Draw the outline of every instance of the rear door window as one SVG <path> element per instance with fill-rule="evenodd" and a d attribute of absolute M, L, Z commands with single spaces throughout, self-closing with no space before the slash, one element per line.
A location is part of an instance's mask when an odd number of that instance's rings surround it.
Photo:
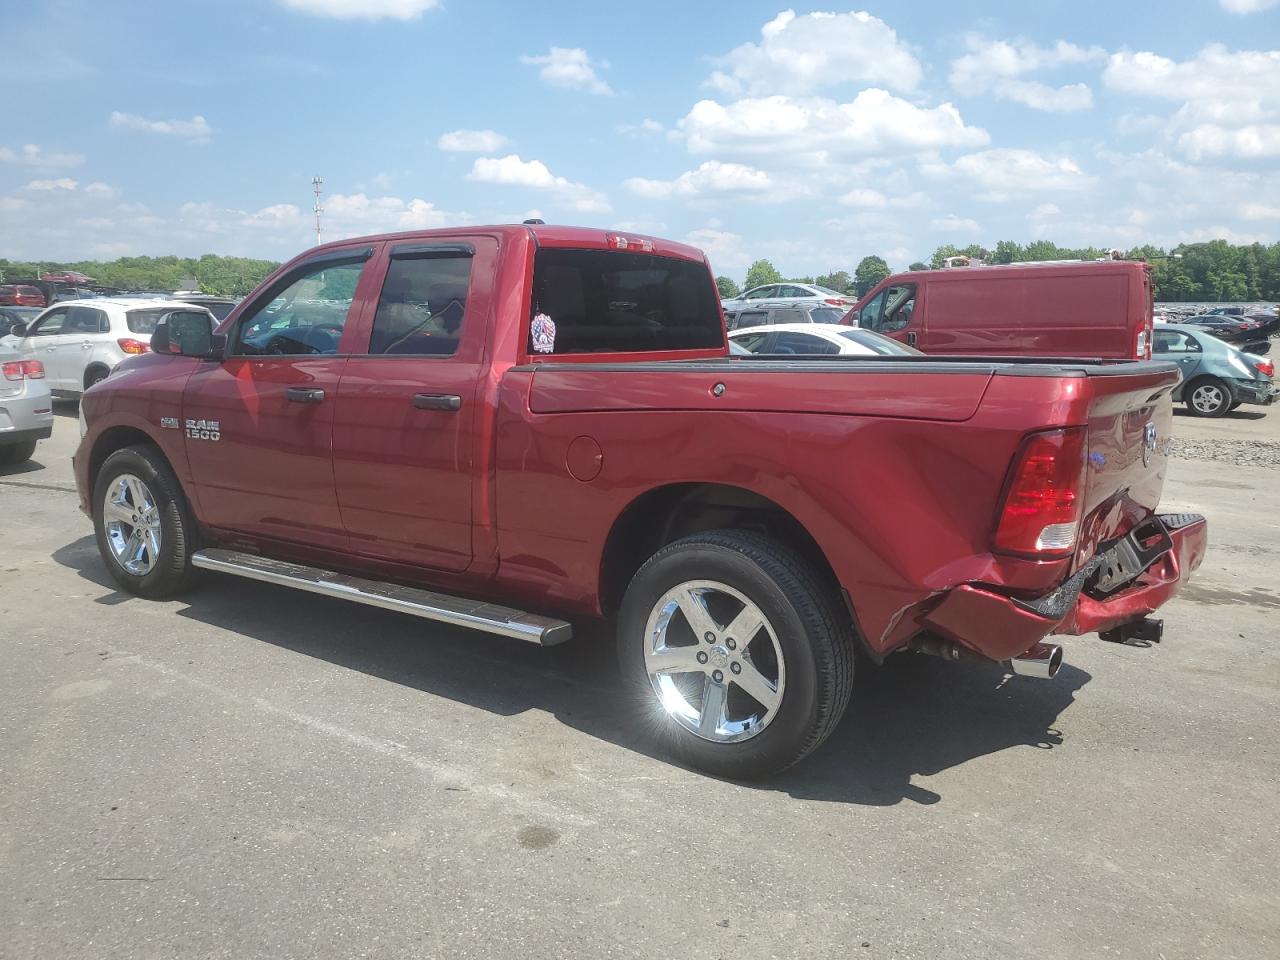
<path fill-rule="evenodd" d="M 806 323 L 811 322 L 808 313 L 800 309 L 791 308 L 793 309 L 777 309 L 770 311 L 770 323 L 777 324 Z"/>
<path fill-rule="evenodd" d="M 809 317 L 811 321 L 815 323 L 834 324 L 839 324 L 844 314 L 841 310 L 831 307 L 823 307 L 814 309 L 809 312 Z"/>
<path fill-rule="evenodd" d="M 752 310 L 748 311 L 742 311 L 738 314 L 735 329 L 766 325 L 769 321 L 769 312 L 764 310 Z"/>
<path fill-rule="evenodd" d="M 457 349 L 465 316 L 472 262 L 471 254 L 453 251 L 439 256 L 428 253 L 420 256 L 394 257 L 388 267 L 374 320 L 369 353 L 429 356 L 452 356 Z"/>
<path fill-rule="evenodd" d="M 649 254 L 602 250 L 543 248 L 535 256 L 529 347 L 534 355 L 665 351 L 723 347 L 725 335 L 718 306 L 718 292 L 704 263 Z"/>

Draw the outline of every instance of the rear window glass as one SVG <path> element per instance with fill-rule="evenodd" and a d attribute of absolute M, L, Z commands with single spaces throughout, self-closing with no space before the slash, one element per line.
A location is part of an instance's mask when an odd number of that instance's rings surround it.
<path fill-rule="evenodd" d="M 161 318 L 173 310 L 171 308 L 157 308 L 145 310 L 131 310 L 126 313 L 127 326 L 130 332 L 138 334 L 153 334 Z"/>
<path fill-rule="evenodd" d="M 536 255 L 529 349 L 536 354 L 659 351 L 716 348 L 725 343 L 717 290 L 704 264 L 647 254 L 575 249 L 541 249 Z"/>
<path fill-rule="evenodd" d="M 814 309 L 809 313 L 813 323 L 820 323 L 839 324 L 845 313 L 839 309 L 823 307 Z"/>
<path fill-rule="evenodd" d="M 217 321 L 220 322 L 226 318 L 237 305 L 233 303 L 206 303 L 200 305 L 211 312 Z"/>

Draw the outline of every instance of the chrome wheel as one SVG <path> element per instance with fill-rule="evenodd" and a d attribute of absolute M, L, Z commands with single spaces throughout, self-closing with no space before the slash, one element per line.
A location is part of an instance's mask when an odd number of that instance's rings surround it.
<path fill-rule="evenodd" d="M 158 506 L 148 486 L 134 474 L 120 474 L 108 487 L 103 504 L 103 520 L 107 544 L 115 561 L 127 572 L 136 576 L 144 576 L 154 568 L 159 558 L 162 534 Z"/>
<path fill-rule="evenodd" d="M 746 740 L 760 733 L 774 719 L 785 691 L 785 662 L 776 633 L 758 606 L 739 591 L 723 583 L 701 580 L 684 582 L 664 594 L 653 607 L 646 626 L 644 656 L 650 682 L 665 712 L 683 727 L 704 740 L 721 743 Z"/>
<path fill-rule="evenodd" d="M 1211 414 L 1216 412 L 1228 403 L 1223 388 L 1215 384 L 1210 383 L 1198 386 L 1192 393 L 1191 402 L 1197 411 L 1204 414 Z"/>

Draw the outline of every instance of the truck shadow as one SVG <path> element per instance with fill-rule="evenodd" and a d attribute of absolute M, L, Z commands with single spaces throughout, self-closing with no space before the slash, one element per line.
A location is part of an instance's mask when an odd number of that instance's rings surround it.
<path fill-rule="evenodd" d="M 411 617 L 212 573 L 181 599 L 176 615 L 238 633 L 277 647 L 503 716 L 514 716 L 534 708 L 549 712 L 569 727 L 665 763 L 670 761 L 638 726 L 630 689 L 619 677 L 611 634 L 600 627 L 557 647 L 543 648 L 469 631 L 435 625 Z M 944 797 L 912 782 L 912 777 L 933 775 L 988 754 L 1015 747 L 1050 749 L 1063 739 L 1054 724 L 1091 675 L 1067 665 L 1052 682 L 1007 676 L 997 664 L 980 661 L 949 663 L 920 656 L 899 656 L 879 668 L 861 663 L 850 709 L 831 739 L 803 764 L 768 782 L 742 785 L 747 789 L 780 791 L 802 799 L 881 806 L 908 800 L 923 804 L 939 803 Z M 109 605 L 142 601 L 118 591 L 103 568 L 92 536 L 86 536 L 56 551 L 53 558 L 102 590 L 93 602 Z"/>

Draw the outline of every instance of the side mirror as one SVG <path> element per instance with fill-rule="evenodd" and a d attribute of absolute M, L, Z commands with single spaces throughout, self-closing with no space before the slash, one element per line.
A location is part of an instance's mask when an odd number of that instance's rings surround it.
<path fill-rule="evenodd" d="M 221 346 L 215 342 L 213 331 L 214 322 L 211 315 L 202 311 L 176 311 L 166 315 L 153 333 L 151 347 L 154 353 L 203 358 L 208 358 L 216 355 Z"/>
<path fill-rule="evenodd" d="M 17 322 L 11 327 L 9 335 L 13 336 L 16 338 L 22 338 L 26 335 L 28 324 L 21 322 Z"/>

